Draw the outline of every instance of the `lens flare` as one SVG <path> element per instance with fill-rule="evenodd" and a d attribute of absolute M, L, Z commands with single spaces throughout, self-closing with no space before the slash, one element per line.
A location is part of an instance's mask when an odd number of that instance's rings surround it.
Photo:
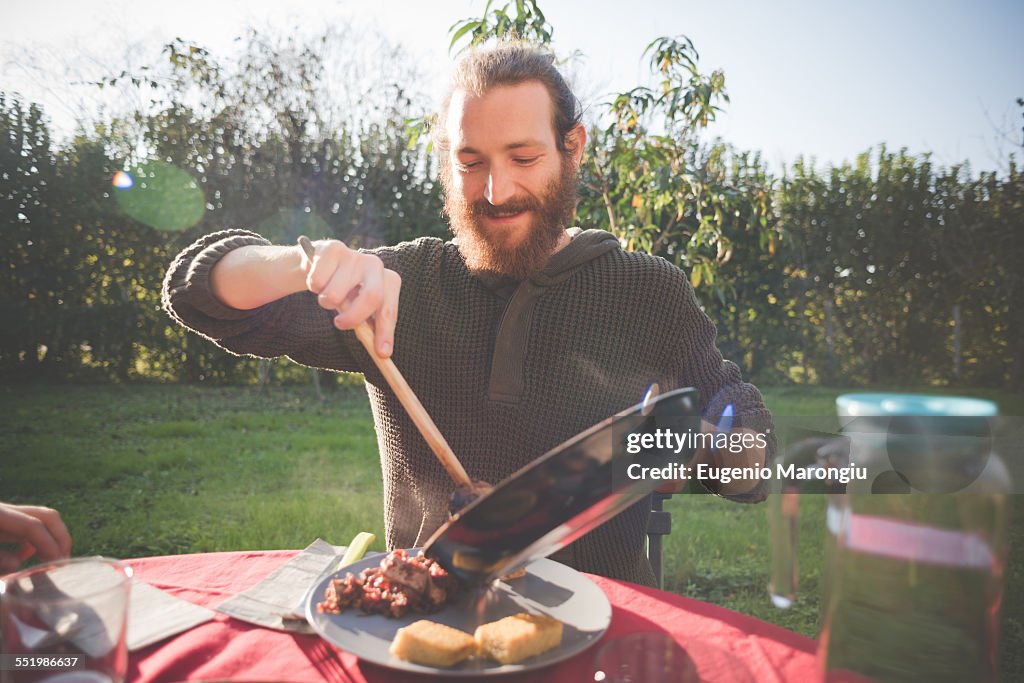
<path fill-rule="evenodd" d="M 202 188 L 188 172 L 163 161 L 149 161 L 141 164 L 129 172 L 120 172 L 114 176 L 114 185 L 120 190 L 114 194 L 119 207 L 131 218 L 158 230 L 171 232 L 185 230 L 197 224 L 204 216 L 206 209 L 206 199 Z M 122 176 L 128 180 L 128 186 L 119 185 Z"/>
<path fill-rule="evenodd" d="M 112 184 L 116 189 L 126 190 L 132 188 L 134 184 L 134 180 L 130 173 L 123 171 L 117 171 L 113 177 Z"/>
<path fill-rule="evenodd" d="M 324 218 L 307 206 L 289 208 L 281 208 L 258 223 L 254 228 L 258 233 L 275 243 L 294 243 L 299 235 L 321 236 L 332 235 L 330 227 Z"/>
<path fill-rule="evenodd" d="M 648 389 L 641 403 L 643 407 L 641 413 L 646 416 L 652 411 L 660 394 L 660 386 L 656 381 Z"/>
<path fill-rule="evenodd" d="M 717 426 L 717 431 L 720 433 L 728 433 L 731 431 L 734 419 L 734 408 L 732 403 L 729 403 L 724 409 L 720 420 Z"/>

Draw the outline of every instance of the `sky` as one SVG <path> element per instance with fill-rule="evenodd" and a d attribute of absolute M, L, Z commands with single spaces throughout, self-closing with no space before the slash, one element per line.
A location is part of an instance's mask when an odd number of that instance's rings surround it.
<path fill-rule="evenodd" d="M 1024 5 L 1020 0 L 860 0 L 856 2 L 833 0 L 704 0 L 541 0 L 540 6 L 554 28 L 555 50 L 564 55 L 575 49 L 583 53 L 576 82 L 591 107 L 608 95 L 644 82 L 648 71 L 640 55 L 656 36 L 685 34 L 695 43 L 703 70 L 723 69 L 731 102 L 709 132 L 744 150 L 757 150 L 777 169 L 801 156 L 814 158 L 819 166 L 837 165 L 881 144 L 915 154 L 930 152 L 934 161 L 945 166 L 968 161 L 974 170 L 1005 170 L 1007 155 L 1015 150 L 1021 160 L 1022 110 L 1014 101 L 1024 95 Z M 0 27 L 0 90 L 13 90 L 43 104 L 58 128 L 71 125 L 75 112 L 61 79 L 19 67 L 27 61 L 86 64 L 122 54 L 128 44 L 159 46 L 177 36 L 203 45 L 216 54 L 230 51 L 247 26 L 314 31 L 344 21 L 379 31 L 406 49 L 424 74 L 423 92 L 439 93 L 450 65 L 448 28 L 457 20 L 480 15 L 486 0 L 299 0 L 292 4 L 268 0 L 173 0 L 166 2 L 99 3 L 86 0 L 7 1 Z"/>

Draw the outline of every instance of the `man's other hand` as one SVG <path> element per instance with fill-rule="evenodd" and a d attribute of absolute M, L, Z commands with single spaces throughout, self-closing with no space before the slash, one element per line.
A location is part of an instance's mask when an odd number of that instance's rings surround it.
<path fill-rule="evenodd" d="M 702 463 L 715 467 L 742 468 L 753 467 L 760 468 L 764 466 L 766 459 L 766 449 L 755 445 L 737 452 L 732 452 L 726 449 L 711 449 L 701 448 L 696 451 L 694 456 L 687 465 L 690 469 L 690 478 L 696 478 L 698 465 Z M 714 493 L 722 495 L 737 495 L 746 493 L 759 484 L 758 479 L 733 478 L 726 484 L 717 481 L 708 483 L 716 487 Z M 656 492 L 673 494 L 681 492 L 687 488 L 688 480 L 679 480 L 667 481 L 656 488 Z M 716 426 L 702 419 L 702 431 L 706 434 L 716 432 Z M 756 431 L 746 428 L 735 428 L 729 433 L 757 435 Z M 749 442 L 754 439 L 745 439 Z"/>

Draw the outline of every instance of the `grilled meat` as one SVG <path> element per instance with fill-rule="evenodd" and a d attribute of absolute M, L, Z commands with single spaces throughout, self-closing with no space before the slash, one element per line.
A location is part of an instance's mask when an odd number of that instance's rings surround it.
<path fill-rule="evenodd" d="M 458 581 L 433 560 L 423 556 L 409 557 L 405 550 L 398 549 L 385 556 L 378 566 L 364 569 L 358 577 L 349 572 L 344 578 L 331 580 L 326 590 L 324 600 L 317 605 L 318 612 L 341 614 L 344 610 L 357 608 L 368 614 L 381 614 L 395 618 L 403 616 L 408 612 L 427 613 L 437 611 L 457 593 Z"/>

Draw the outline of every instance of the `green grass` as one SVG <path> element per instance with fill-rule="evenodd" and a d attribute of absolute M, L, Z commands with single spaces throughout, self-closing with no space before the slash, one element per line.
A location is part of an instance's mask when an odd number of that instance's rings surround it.
<path fill-rule="evenodd" d="M 73 535 L 77 554 L 105 554 L 119 557 L 226 550 L 302 547 L 317 536 L 343 544 L 358 530 L 369 530 L 383 538 L 381 511 L 381 478 L 371 417 L 363 389 L 343 389 L 333 401 L 321 402 L 305 389 L 269 389 L 264 395 L 250 389 L 215 389 L 165 386 L 7 388 L 0 397 L 5 418 L 0 438 L 0 499 L 43 503 L 60 509 Z"/>
<path fill-rule="evenodd" d="M 322 402 L 306 387 L 273 387 L 261 394 L 253 388 L 150 386 L 2 387 L 0 400 L 0 500 L 50 505 L 60 510 L 73 535 L 76 555 L 99 554 L 122 557 L 243 549 L 300 548 L 319 536 L 342 545 L 361 529 L 378 534 L 374 549 L 383 549 L 381 474 L 369 408 L 363 388 L 343 386 Z M 770 551 L 764 505 L 740 505 L 707 495 L 680 495 L 667 502 L 674 528 L 665 545 L 665 588 L 739 611 L 813 637 L 817 633 L 824 536 L 824 500 L 815 496 L 803 496 L 800 535 L 801 597 L 789 611 L 772 608 L 766 592 Z M 1011 526 L 1011 553 L 1002 612 L 1002 672 L 1007 681 L 1024 677 L 1024 501 L 1017 501 Z M 777 415 L 831 416 L 839 389 L 783 387 L 764 391 L 769 405 Z M 969 391 L 998 400 L 1004 414 L 1024 415 L 1024 395 Z"/>

